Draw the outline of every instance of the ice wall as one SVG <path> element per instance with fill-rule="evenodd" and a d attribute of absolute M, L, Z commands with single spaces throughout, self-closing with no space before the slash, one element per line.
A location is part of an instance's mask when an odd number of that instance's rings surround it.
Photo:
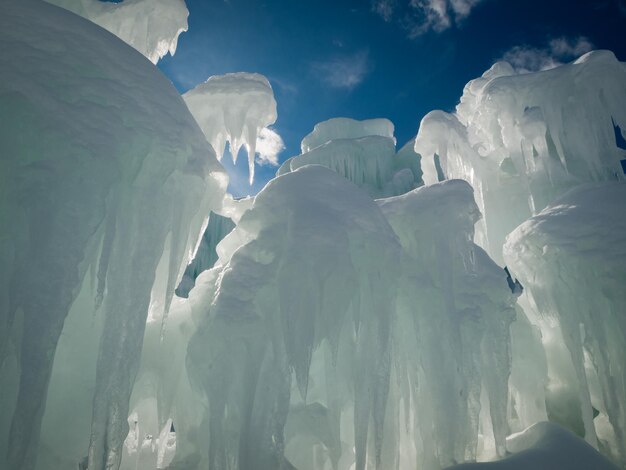
<path fill-rule="evenodd" d="M 450 181 L 375 203 L 367 193 L 333 171 L 318 165 L 307 165 L 274 179 L 255 199 L 253 205 L 218 246 L 219 259 L 214 268 L 201 274 L 189 300 L 197 331 L 192 335 L 187 355 L 187 372 L 199 401 L 208 400 L 207 415 L 195 420 L 205 424 L 190 427 L 186 438 L 176 438 L 188 451 L 176 456 L 173 463 L 193 460 L 201 468 L 263 469 L 288 468 L 412 468 L 417 465 L 430 469 L 482 455 L 502 455 L 506 424 L 510 354 L 508 327 L 515 316 L 515 296 L 507 286 L 505 273 L 472 241 L 473 227 L 479 216 L 470 185 L 462 181 Z"/>
<path fill-rule="evenodd" d="M 361 121 L 344 118 L 336 118 L 317 124 L 310 134 L 303 139 L 301 145 L 303 153 L 284 162 L 276 174 L 282 175 L 308 164 L 319 164 L 331 169 L 366 191 L 373 197 L 387 197 L 405 193 L 422 184 L 420 164 L 420 157 L 412 150 L 413 144 L 405 145 L 397 154 L 393 132 L 393 124 L 385 119 L 376 119 Z"/>
<path fill-rule="evenodd" d="M 118 467 L 127 430 L 128 403 L 139 361 L 148 308 L 164 316 L 185 265 L 193 255 L 209 210 L 219 208 L 228 179 L 172 83 L 123 43 L 92 23 L 43 1 L 4 2 L 0 19 L 0 43 L 12 45 L 0 50 L 0 151 L 2 158 L 0 209 L 2 222 L 0 241 L 1 362 L 0 467 L 22 470 L 35 468 L 37 454 L 47 447 L 45 468 L 75 468 L 87 453 L 90 470 Z M 66 408 L 70 396 L 78 406 L 60 419 L 57 411 Z M 43 419 L 50 425 L 56 420 L 63 426 L 45 425 L 50 434 L 39 435 Z M 69 357 L 76 370 L 61 362 Z M 63 354 L 54 357 L 60 340 Z M 51 379 L 55 392 L 46 396 Z"/>
<path fill-rule="evenodd" d="M 216 152 L 220 161 L 227 141 L 234 162 L 236 160 L 241 146 L 245 146 L 248 156 L 250 185 L 254 178 L 254 168 L 257 139 L 261 130 L 275 122 L 277 118 L 276 103 L 270 83 L 264 76 L 254 73 L 239 72 L 209 77 L 207 81 L 197 86 L 183 95 L 188 107 Z"/>
<path fill-rule="evenodd" d="M 187 31 L 187 18 L 189 13 L 183 0 L 125 0 L 121 3 L 105 2 L 98 0 L 45 0 L 48 2 L 60 6 L 88 19 L 117 36 L 140 52 L 155 64 L 163 57 L 169 53 L 173 56 L 176 51 L 178 38 L 181 33 Z"/>
<path fill-rule="evenodd" d="M 553 199 L 573 187 L 585 182 L 623 180 L 625 176 L 620 163 L 624 153 L 615 143 L 613 123 L 623 128 L 626 123 L 624 83 L 626 79 L 626 68 L 610 51 L 593 51 L 573 63 L 542 72 L 517 74 L 507 62 L 496 63 L 481 77 L 467 83 L 455 114 L 433 111 L 423 118 L 414 148 L 423 158 L 424 179 L 427 184 L 438 181 L 437 164 L 444 177 L 466 179 L 476 190 L 476 198 L 486 219 L 478 235 L 479 242 L 497 260 L 501 261 L 501 247 L 507 234 L 526 219 L 542 210 Z"/>
<path fill-rule="evenodd" d="M 626 205 L 626 183 L 586 184 L 570 191 L 555 201 L 536 216 L 528 220 L 508 236 L 504 251 L 506 260 L 527 289 L 528 303 L 526 310 L 531 320 L 542 328 L 544 345 L 548 354 L 549 389 L 555 396 L 551 402 L 567 402 L 567 390 L 574 392 L 568 415 L 552 413 L 570 426 L 579 419 L 586 439 L 620 462 L 626 462 L 626 369 L 623 364 L 626 353 L 626 320 L 624 316 L 626 301 L 626 220 L 624 216 Z"/>

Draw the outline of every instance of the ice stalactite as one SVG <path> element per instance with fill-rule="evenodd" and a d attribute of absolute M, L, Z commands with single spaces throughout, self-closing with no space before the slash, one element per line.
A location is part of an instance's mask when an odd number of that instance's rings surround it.
<path fill-rule="evenodd" d="M 610 51 L 593 51 L 572 63 L 543 72 L 518 74 L 507 62 L 497 62 L 481 77 L 467 83 L 455 113 L 431 112 L 422 121 L 414 149 L 423 156 L 424 179 L 427 184 L 437 181 L 435 163 L 439 160 L 445 177 L 466 179 L 475 187 L 480 208 L 485 216 L 484 234 L 479 234 L 478 241 L 498 261 L 502 261 L 501 247 L 507 234 L 526 219 L 542 210 L 551 201 L 571 188 L 584 182 L 624 180 L 624 172 L 619 164 L 624 152 L 615 144 L 613 124 L 626 125 L 623 84 L 626 79 L 626 68 Z"/>
<path fill-rule="evenodd" d="M 547 351 L 553 349 L 555 341 L 563 341 L 566 348 L 561 356 L 553 355 L 554 364 L 549 368 L 550 380 L 555 386 L 564 381 L 568 389 L 575 391 L 578 403 L 572 410 L 582 421 L 587 442 L 598 446 L 618 461 L 624 462 L 626 458 L 626 405 L 623 399 L 626 394 L 626 370 L 623 359 L 626 355 L 626 320 L 623 315 L 626 302 L 626 223 L 623 216 L 626 202 L 626 183 L 606 183 L 584 185 L 570 191 L 516 229 L 507 239 L 504 256 L 525 285 L 529 299 L 527 310 L 531 320 L 552 334 L 543 335 Z M 570 363 L 574 373 L 564 377 L 562 361 Z"/>
<path fill-rule="evenodd" d="M 420 462 L 429 469 L 483 455 L 504 454 L 504 437 L 508 434 L 507 409 L 510 350 L 508 328 L 515 316 L 514 299 L 504 274 L 472 240 L 474 224 L 479 216 L 470 185 L 455 180 L 375 203 L 365 192 L 322 166 L 308 165 L 276 178 L 255 199 L 252 207 L 217 248 L 221 256 L 213 269 L 203 274 L 190 296 L 198 328 L 190 342 L 186 366 L 191 381 L 208 401 L 208 446 L 196 446 L 196 459 L 212 468 L 342 468 L 410 468 Z M 480 416 L 481 398 L 489 410 Z"/>
<path fill-rule="evenodd" d="M 353 395 L 336 397 L 354 404 L 353 436 L 357 455 L 357 468 L 363 469 L 369 436 L 378 443 L 382 438 L 382 421 L 388 386 L 391 324 L 394 310 L 392 295 L 394 258 L 399 255 L 395 236 L 374 202 L 363 192 L 336 174 L 319 166 L 309 166 L 279 178 L 271 183 L 257 196 L 251 209 L 245 213 L 236 228 L 224 241 L 227 246 L 230 238 L 246 241 L 234 252 L 222 252 L 218 263 L 222 263 L 215 300 L 190 343 L 188 366 L 190 376 L 208 397 L 210 428 L 207 457 L 210 468 L 290 468 L 284 456 L 285 441 L 283 431 L 290 412 L 290 403 L 316 399 L 327 409 L 335 401 L 319 388 L 321 377 L 309 377 L 314 351 L 329 348 L 327 368 L 335 360 L 350 367 L 342 372 L 344 381 L 354 390 Z M 338 418 L 341 410 L 332 408 L 329 413 Z M 239 288 L 246 285 L 243 297 Z"/>
<path fill-rule="evenodd" d="M 201 132 L 171 83 L 118 39 L 93 24 L 62 9 L 42 2 L 8 2 L 2 6 L 0 41 L 11 45 L 0 52 L 2 97 L 2 172 L 13 176 L 4 182 L 1 206 L 3 219 L 14 223 L 2 226 L 2 278 L 8 280 L 8 310 L 2 310 L 7 333 L 1 351 L 12 353 L 3 358 L 2 385 L 3 390 L 17 389 L 13 396 L 3 396 L 3 408 L 11 410 L 0 425 L 9 442 L 2 458 L 8 468 L 23 470 L 35 468 L 40 445 L 40 430 L 46 407 L 49 382 L 56 369 L 54 355 L 62 332 L 71 330 L 65 319 L 83 288 L 103 299 L 102 335 L 96 334 L 90 346 L 76 341 L 76 347 L 89 347 L 88 356 L 99 349 L 94 390 L 83 390 L 94 400 L 89 469 L 116 468 L 127 429 L 126 421 L 130 391 L 138 365 L 148 306 L 166 312 L 173 290 L 195 245 L 209 209 L 219 207 L 227 180 Z M 63 447 L 51 452 L 66 465 L 76 465 L 88 452 L 70 456 Z M 94 303 L 84 302 L 85 310 L 80 315 L 94 316 Z M 84 279 L 90 268 L 96 281 L 94 290 Z M 91 415 L 91 410 L 80 409 L 77 413 Z M 92 70 L 99 70 L 95 81 Z"/>
<path fill-rule="evenodd" d="M 505 455 L 504 440 L 509 431 L 506 415 L 511 358 L 509 328 L 515 317 L 515 297 L 508 288 L 502 271 L 473 240 L 474 226 L 480 215 L 470 187 L 465 181 L 452 180 L 420 188 L 403 195 L 378 201 L 382 209 L 401 241 L 405 254 L 398 299 L 398 335 L 394 342 L 398 351 L 400 368 L 396 375 L 405 384 L 394 401 L 404 403 L 406 416 L 400 422 L 414 422 L 414 431 L 410 433 L 418 466 L 436 468 L 488 455 Z M 412 465 L 410 461 L 400 463 L 401 468 Z M 481 415 L 481 405 L 486 407 L 486 413 Z"/>
<path fill-rule="evenodd" d="M 207 81 L 197 86 L 183 95 L 188 107 L 216 152 L 220 161 L 227 141 L 234 162 L 236 160 L 240 149 L 243 145 L 248 153 L 249 180 L 251 185 L 254 178 L 254 170 L 257 139 L 262 130 L 276 121 L 277 117 L 276 103 L 270 83 L 262 74 L 239 72 L 209 77 Z"/>
<path fill-rule="evenodd" d="M 97 24 L 115 35 L 140 52 L 155 64 L 168 53 L 172 55 L 176 52 L 177 44 L 179 35 L 188 30 L 187 20 L 189 13 L 183 0 L 125 0 L 121 2 L 105 2 L 98 0 L 44 0 L 51 3 L 67 9 Z"/>
<path fill-rule="evenodd" d="M 394 125 L 386 119 L 377 119 L 361 121 L 344 118 L 335 118 L 316 125 L 313 131 L 303 139 L 301 146 L 303 153 L 285 161 L 278 171 L 279 176 L 306 165 L 313 164 L 323 165 L 340 174 L 369 193 L 373 197 L 387 197 L 405 193 L 423 184 L 420 166 L 420 157 L 413 150 L 413 145 L 406 145 L 396 153 L 395 138 L 393 134 Z"/>

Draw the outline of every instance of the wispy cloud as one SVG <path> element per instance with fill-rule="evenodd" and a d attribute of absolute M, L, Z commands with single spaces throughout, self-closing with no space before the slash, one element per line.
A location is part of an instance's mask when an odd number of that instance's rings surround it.
<path fill-rule="evenodd" d="M 370 71 L 372 67 L 369 57 L 368 51 L 361 51 L 351 55 L 346 55 L 336 56 L 328 60 L 311 63 L 311 70 L 320 80 L 334 88 L 338 88 L 350 90 L 359 85 Z"/>
<path fill-rule="evenodd" d="M 278 156 L 285 148 L 284 142 L 279 134 L 272 129 L 268 128 L 263 128 L 258 135 L 256 143 L 256 163 L 260 165 L 279 166 Z"/>
<path fill-rule="evenodd" d="M 395 10 L 397 6 L 396 0 L 372 0 L 372 10 L 383 18 L 384 21 L 389 22 L 392 18 Z"/>
<path fill-rule="evenodd" d="M 595 48 L 588 38 L 582 36 L 577 38 L 570 38 L 562 37 L 550 40 L 546 46 L 541 48 L 531 47 L 526 45 L 516 46 L 511 49 L 504 54 L 501 59 L 507 61 L 519 72 L 524 73 L 550 69 L 577 58 Z"/>
<path fill-rule="evenodd" d="M 418 37 L 431 31 L 442 32 L 450 28 L 454 25 L 458 25 L 471 14 L 471 10 L 484 0 L 409 0 L 401 4 L 396 0 L 372 0 L 372 10 L 388 22 L 395 16 L 400 16 L 399 22 L 407 29 L 410 37 Z"/>

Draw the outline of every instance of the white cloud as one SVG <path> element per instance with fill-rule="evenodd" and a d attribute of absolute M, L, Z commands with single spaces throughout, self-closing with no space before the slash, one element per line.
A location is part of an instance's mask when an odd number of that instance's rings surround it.
<path fill-rule="evenodd" d="M 372 0 L 372 10 L 381 16 L 385 21 L 389 21 L 397 13 L 404 16 L 401 21 L 408 30 L 410 37 L 417 37 L 430 31 L 441 32 L 461 22 L 470 15 L 473 8 L 484 0 L 409 0 L 406 8 L 399 8 L 396 0 Z"/>
<path fill-rule="evenodd" d="M 365 78 L 367 74 L 371 69 L 368 51 L 361 51 L 351 55 L 337 56 L 327 61 L 315 62 L 310 66 L 314 73 L 318 78 L 332 87 L 337 88 L 342 88 L 350 90 L 360 84 Z"/>
<path fill-rule="evenodd" d="M 280 135 L 270 128 L 263 128 L 258 135 L 256 143 L 256 163 L 260 165 L 278 166 L 278 156 L 281 151 L 285 149 L 284 143 Z"/>
<path fill-rule="evenodd" d="M 514 47 L 505 53 L 501 60 L 507 61 L 519 72 L 523 73 L 550 69 L 577 58 L 587 52 L 593 49 L 593 44 L 585 37 L 582 36 L 574 39 L 562 37 L 550 40 L 546 47 L 540 48 L 534 48 L 526 45 Z"/>

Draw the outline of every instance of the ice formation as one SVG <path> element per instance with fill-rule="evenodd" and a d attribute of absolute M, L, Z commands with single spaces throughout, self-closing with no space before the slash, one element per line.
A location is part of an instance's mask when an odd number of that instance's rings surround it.
<path fill-rule="evenodd" d="M 623 104 L 626 68 L 610 51 L 592 51 L 573 63 L 538 73 L 517 74 L 508 63 L 498 62 L 480 77 L 467 84 L 455 113 L 431 112 L 422 120 L 414 149 L 423 157 L 424 181 L 428 184 L 439 180 L 437 170 L 438 164 L 444 177 L 467 179 L 473 186 L 485 220 L 479 234 L 479 242 L 498 261 L 502 260 L 501 248 L 507 234 L 529 217 L 537 213 L 556 197 L 571 188 L 585 182 L 620 180 L 625 178 L 620 162 L 625 153 L 614 144 L 613 124 L 626 127 L 626 108 Z"/>
<path fill-rule="evenodd" d="M 37 1 L 3 2 L 0 18 L 0 41 L 3 45 L 0 54 L 0 142 L 2 158 L 0 212 L 2 220 L 0 242 L 0 354 L 1 360 L 0 467 L 17 470 L 75 468 L 88 455 L 89 469 L 118 468 L 126 434 L 129 398 L 139 361 L 148 308 L 163 317 L 210 210 L 219 207 L 228 180 L 194 120 L 170 82 L 128 46 L 94 24 L 53 5 Z"/>
<path fill-rule="evenodd" d="M 203 272 L 213 267 L 218 258 L 217 251 L 217 246 L 227 234 L 231 232 L 235 225 L 230 218 L 211 212 L 209 216 L 208 224 L 194 258 L 187 267 L 180 283 L 176 291 L 176 295 L 184 298 L 188 297 L 189 292 L 194 286 L 196 278 Z"/>
<path fill-rule="evenodd" d="M 196 459 L 209 468 L 283 468 L 287 461 L 299 468 L 322 468 L 326 465 L 362 469 L 368 464 L 382 469 L 413 464 L 419 459 L 432 466 L 473 458 L 481 425 L 485 443 L 502 445 L 505 435 L 509 346 L 507 327 L 515 316 L 514 299 L 503 273 L 471 239 L 478 212 L 469 184 L 454 180 L 376 203 L 364 191 L 325 167 L 308 165 L 274 179 L 255 199 L 254 204 L 218 247 L 220 257 L 215 268 L 199 277 L 204 281 L 191 292 L 213 300 L 199 307 L 201 319 L 190 343 L 187 360 L 189 378 L 208 398 L 208 438 L 195 445 Z M 458 403 L 458 416 L 443 407 L 420 407 L 419 403 Z M 480 398 L 491 408 L 480 417 Z M 460 371 L 452 364 L 462 361 L 468 368 Z M 439 321 L 431 322 L 433 310 L 439 312 Z M 430 271 L 422 269 L 426 265 L 437 266 Z"/>
<path fill-rule="evenodd" d="M 618 470 L 617 466 L 595 451 L 595 449 L 570 432 L 553 423 L 542 422 L 534 425 L 523 432 L 512 435 L 507 441 L 507 446 L 512 455 L 499 462 L 477 463 L 469 463 L 452 467 L 448 470 L 550 470 L 560 469 L 575 470 Z"/>
<path fill-rule="evenodd" d="M 344 118 L 335 118 L 316 125 L 313 131 L 302 140 L 301 146 L 303 153 L 284 162 L 276 174 L 281 175 L 310 164 L 320 164 L 333 170 L 368 192 L 373 197 L 385 197 L 403 194 L 423 184 L 421 177 L 420 158 L 413 150 L 413 141 L 406 145 L 396 153 L 395 140 L 392 123 L 386 119 L 376 119 L 361 121 Z"/>
<path fill-rule="evenodd" d="M 250 185 L 253 181 L 257 138 L 262 130 L 276 121 L 277 117 L 276 104 L 270 82 L 261 74 L 240 72 L 211 77 L 206 81 L 183 95 L 188 107 L 221 160 L 227 141 L 234 162 L 236 160 L 241 146 L 245 146 L 248 156 Z"/>
<path fill-rule="evenodd" d="M 177 46 L 178 38 L 181 33 L 187 31 L 187 18 L 189 13 L 183 0 L 125 0 L 121 3 L 97 0 L 46 0 L 47 2 L 58 5 L 86 18 L 112 33 L 140 52 L 155 64 L 163 57 L 169 53 L 174 56 Z"/>
<path fill-rule="evenodd" d="M 262 75 L 241 73 L 212 77 L 181 98 L 164 76 L 119 40 L 86 20 L 47 3 L 5 1 L 0 22 L 0 48 L 0 217 L 9 223 L 0 226 L 0 467 L 21 470 L 278 470 L 349 470 L 473 468 L 617 468 L 626 468 L 626 326 L 623 307 L 626 303 L 626 185 L 624 181 L 625 67 L 609 52 L 593 52 L 566 66 L 535 74 L 518 74 L 501 62 L 467 85 L 455 113 L 432 112 L 424 118 L 417 136 L 397 151 L 393 124 L 384 118 L 362 121 L 340 118 L 319 123 L 301 143 L 301 154 L 286 161 L 258 196 L 237 200 L 224 193 L 228 181 L 218 161 L 229 141 L 234 158 L 243 144 L 247 149 L 252 180 L 257 139 L 276 119 L 276 104 L 269 82 Z M 144 2 L 127 0 L 120 5 L 98 5 L 104 9 L 139 8 Z M 125 34 L 144 31 L 122 21 Z"/>
<path fill-rule="evenodd" d="M 626 365 L 626 319 L 624 315 L 626 302 L 626 221 L 623 216 L 626 203 L 626 183 L 598 183 L 581 186 L 569 191 L 537 215 L 520 225 L 507 239 L 504 251 L 507 262 L 519 276 L 527 289 L 528 297 L 527 314 L 544 332 L 543 338 L 548 355 L 549 390 L 554 396 L 551 401 L 566 401 L 562 390 L 573 391 L 574 405 L 569 415 L 561 414 L 558 418 L 573 427 L 578 419 L 580 431 L 591 444 L 596 445 L 621 462 L 626 462 Z"/>
<path fill-rule="evenodd" d="M 393 140 L 395 145 L 394 130 L 394 126 L 392 122 L 387 119 L 371 119 L 360 121 L 348 118 L 335 118 L 316 124 L 312 132 L 303 138 L 301 145 L 301 151 L 303 154 L 330 141 L 337 139 L 353 139 L 370 136 L 377 136 L 386 137 Z"/>

